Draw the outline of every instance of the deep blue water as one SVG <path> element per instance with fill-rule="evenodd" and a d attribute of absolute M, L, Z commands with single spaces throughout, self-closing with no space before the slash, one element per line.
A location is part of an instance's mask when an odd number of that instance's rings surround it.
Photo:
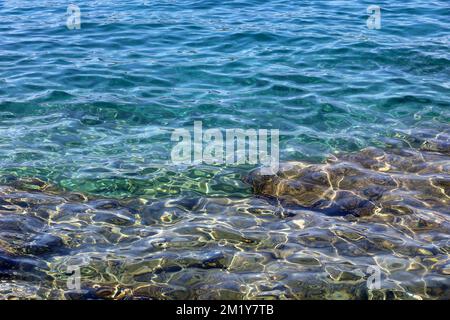
<path fill-rule="evenodd" d="M 68 2 L 55 0 L 0 0 L 0 179 L 3 186 L 13 179 L 41 179 L 56 189 L 109 198 L 157 200 L 178 197 L 219 197 L 249 200 L 253 189 L 241 179 L 255 166 L 200 165 L 179 167 L 170 162 L 171 134 L 176 128 L 192 128 L 194 121 L 202 121 L 205 128 L 280 129 L 280 160 L 320 163 L 331 154 L 354 152 L 370 146 L 382 148 L 411 146 L 411 135 L 437 133 L 447 130 L 450 122 L 450 7 L 448 1 L 319 1 L 259 0 L 223 1 L 153 0 L 111 1 L 75 0 L 81 11 L 81 29 L 69 30 L 66 25 Z M 381 6 L 381 29 L 371 31 L 366 24 L 368 6 L 373 4 Z M 162 227 L 159 237 L 171 237 L 165 233 Z M 56 258 L 45 257 L 44 261 L 61 261 Z M 275 222 L 268 228 L 283 228 Z M 135 251 L 131 256 L 142 258 Z"/>

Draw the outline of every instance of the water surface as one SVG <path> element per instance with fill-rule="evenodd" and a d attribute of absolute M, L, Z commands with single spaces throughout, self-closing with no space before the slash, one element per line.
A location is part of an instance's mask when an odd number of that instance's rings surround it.
<path fill-rule="evenodd" d="M 366 8 L 374 2 L 258 0 L 229 1 L 220 4 L 215 1 L 75 1 L 81 10 L 81 30 L 66 29 L 67 2 L 55 0 L 5 1 L 0 2 L 0 278 L 0 298 L 211 298 L 320 298 L 449 298 L 448 230 L 449 165 L 450 82 L 448 4 L 444 1 L 376 1 L 382 9 L 381 30 L 368 30 Z M 205 128 L 260 128 L 280 130 L 280 157 L 284 163 L 294 161 L 321 166 L 332 155 L 343 156 L 345 164 L 357 171 L 361 163 L 349 156 L 371 146 L 414 162 L 418 152 L 431 161 L 418 171 L 404 165 L 392 174 L 413 182 L 398 193 L 403 211 L 384 211 L 362 217 L 350 210 L 327 211 L 302 197 L 295 207 L 272 194 L 260 194 L 248 177 L 254 166 L 174 166 L 170 160 L 171 134 L 176 128 L 192 128 L 194 121 L 202 121 Z M 82 265 L 83 291 L 77 293 L 66 289 L 67 265 Z M 383 269 L 382 289 L 373 292 L 366 289 L 367 266 L 377 265 Z M 366 185 L 379 168 L 372 168 L 360 175 Z M 425 187 L 433 190 L 428 198 L 421 197 Z M 345 186 L 346 191 L 357 189 L 358 182 Z M 369 160 L 375 156 L 362 153 Z"/>

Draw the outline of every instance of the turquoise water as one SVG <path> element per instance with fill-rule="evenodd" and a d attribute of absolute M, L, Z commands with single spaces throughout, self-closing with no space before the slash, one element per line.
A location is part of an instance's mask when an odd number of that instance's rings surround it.
<path fill-rule="evenodd" d="M 180 220 L 193 230 L 184 232 L 195 244 L 200 229 L 214 221 L 226 227 L 226 236 L 205 237 L 214 242 L 197 252 L 200 260 L 223 249 L 213 241 L 239 237 L 248 225 L 263 227 L 262 232 L 282 232 L 261 247 L 273 248 L 291 224 L 272 215 L 262 218 L 250 214 L 234 220 L 226 211 L 255 201 L 252 187 L 243 179 L 255 166 L 231 166 L 221 165 L 175 166 L 170 159 L 172 131 L 178 128 L 192 128 L 194 121 L 202 121 L 205 128 L 280 129 L 280 157 L 282 161 L 323 162 L 329 155 L 357 152 L 367 147 L 411 147 L 411 135 L 435 135 L 448 130 L 450 119 L 450 45 L 449 4 L 445 1 L 375 1 L 382 11 L 381 30 L 371 30 L 366 27 L 367 9 L 374 1 L 270 1 L 246 0 L 221 3 L 206 0 L 192 1 L 75 1 L 81 10 L 81 29 L 69 30 L 66 26 L 67 2 L 58 0 L 30 1 L 2 0 L 0 6 L 0 185 L 17 187 L 17 181 L 40 180 L 58 194 L 80 193 L 88 197 L 123 201 L 164 202 L 203 198 L 208 202 L 237 201 L 228 205 L 215 205 L 217 217 L 195 222 L 195 209 L 186 209 L 190 218 Z M 117 232 L 104 220 L 97 227 L 95 219 L 78 245 L 74 235 L 63 236 L 63 229 L 38 230 L 43 233 L 53 233 L 63 238 L 66 251 L 29 256 L 51 266 L 45 272 L 57 277 L 58 263 L 70 256 L 106 253 L 109 249 L 107 244 L 88 247 L 106 230 Z M 139 239 L 132 247 L 124 246 L 121 254 L 129 259 L 146 260 L 146 255 L 134 251 L 146 239 Z M 172 219 L 168 226 L 158 226 L 158 238 L 176 238 Z M 140 237 L 157 237 L 145 228 L 139 231 Z M 16 208 L 18 213 L 36 215 L 33 209 Z M 238 249 L 227 252 L 233 256 L 238 250 L 258 252 L 257 248 Z M 137 235 L 136 230 L 119 230 L 130 233 L 129 240 Z M 188 298 L 202 297 L 199 293 L 188 292 Z M 180 262 L 181 267 L 196 274 L 196 266 L 190 269 Z M 439 236 L 449 239 L 447 228 Z M 237 271 L 227 281 L 239 279 Z M 185 251 L 198 246 L 185 244 Z M 30 201 L 35 195 L 20 196 Z M 33 279 L 23 285 L 33 287 Z M 165 277 L 157 283 L 169 283 Z M 269 226 L 260 221 L 270 219 Z M 238 298 L 259 296 L 247 294 Z"/>

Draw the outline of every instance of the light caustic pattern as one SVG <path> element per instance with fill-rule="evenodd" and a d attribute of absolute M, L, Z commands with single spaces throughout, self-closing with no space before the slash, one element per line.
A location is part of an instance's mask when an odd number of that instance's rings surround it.
<path fill-rule="evenodd" d="M 0 298 L 125 298 L 348 299 L 449 299 L 449 136 L 450 66 L 448 1 L 419 1 L 333 2 L 327 1 L 251 0 L 224 2 L 206 0 L 152 1 L 74 1 L 78 9 L 61 0 L 0 1 Z M 191 127 L 198 120 L 206 129 L 279 130 L 279 175 L 262 175 L 254 163 L 230 165 L 226 163 L 174 164 L 171 157 L 173 131 Z M 380 289 L 375 278 L 380 270 Z"/>

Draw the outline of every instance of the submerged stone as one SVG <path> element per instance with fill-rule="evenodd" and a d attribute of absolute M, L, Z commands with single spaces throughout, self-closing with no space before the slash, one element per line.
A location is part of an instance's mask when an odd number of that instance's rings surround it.
<path fill-rule="evenodd" d="M 28 254 L 36 255 L 49 253 L 54 252 L 61 249 L 65 245 L 61 238 L 50 234 L 42 234 L 33 238 L 33 239 L 30 243 L 26 245 L 25 250 Z"/>
<path fill-rule="evenodd" d="M 450 221 L 447 215 L 450 185 L 448 156 L 436 151 L 401 149 L 384 150 L 369 148 L 356 153 L 344 154 L 320 164 L 293 162 L 281 163 L 279 175 L 269 176 L 254 172 L 247 178 L 257 195 L 249 197 L 212 197 L 190 195 L 186 197 L 164 198 L 105 199 L 49 189 L 28 191 L 0 186 L 0 279 L 9 283 L 26 283 L 33 288 L 46 288 L 30 295 L 40 298 L 55 297 L 70 299 L 193 299 L 212 298 L 223 299 L 260 298 L 264 299 L 371 298 L 441 298 L 448 295 L 448 286 L 439 285 L 450 273 L 448 263 Z M 368 292 L 366 284 L 368 266 L 379 266 L 388 272 L 383 273 L 383 288 L 376 292 Z M 79 266 L 82 277 L 82 291 L 71 291 L 67 287 L 70 266 Z M 0 297 L 24 296 L 10 286 L 1 286 Z M 407 284 L 403 288 L 396 286 L 397 279 Z"/>
<path fill-rule="evenodd" d="M 253 171 L 245 180 L 251 184 L 255 193 L 264 196 L 278 199 L 286 206 L 294 206 L 316 210 L 332 216 L 339 215 L 369 216 L 375 213 L 387 213 L 397 215 L 409 214 L 423 210 L 436 210 L 440 212 L 448 212 L 450 189 L 450 169 L 442 164 L 448 163 L 448 156 L 434 152 L 417 151 L 412 149 L 392 150 L 386 151 L 375 148 L 368 148 L 359 152 L 343 155 L 338 158 L 331 158 L 322 164 L 311 164 L 299 162 L 290 162 L 282 164 L 277 175 L 263 175 L 260 170 Z"/>

